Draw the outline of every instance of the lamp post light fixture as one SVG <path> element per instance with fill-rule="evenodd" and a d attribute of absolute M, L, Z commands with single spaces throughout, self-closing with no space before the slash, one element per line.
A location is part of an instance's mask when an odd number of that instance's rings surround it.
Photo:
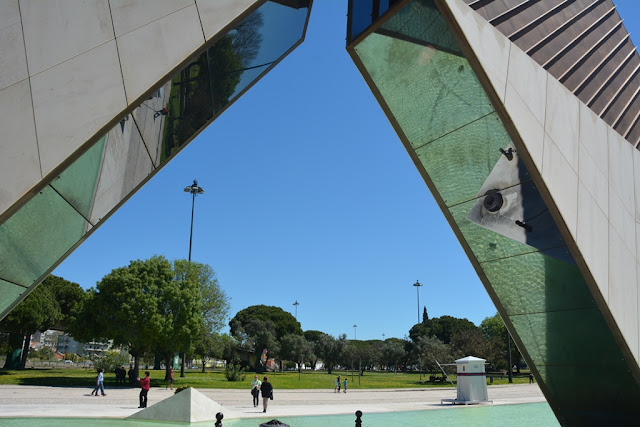
<path fill-rule="evenodd" d="M 299 304 L 297 300 L 292 304 L 295 306 L 295 318 L 297 321 L 297 314 L 298 306 Z"/>
<path fill-rule="evenodd" d="M 357 324 L 355 324 L 353 325 L 354 331 L 354 340 L 357 340 Z"/>
<path fill-rule="evenodd" d="M 420 308 L 419 297 L 419 287 L 420 287 L 424 286 L 418 281 L 415 281 L 417 282 L 412 285 L 415 287 L 416 287 L 417 293 L 417 303 L 418 313 L 417 318 L 418 320 L 417 322 L 419 325 L 420 321 L 420 313 L 419 306 Z"/>
<path fill-rule="evenodd" d="M 195 198 L 197 194 L 203 194 L 205 190 L 201 187 L 199 187 L 196 179 L 194 179 L 192 185 L 185 187 L 184 191 L 188 193 L 192 194 L 192 210 L 191 214 L 190 237 L 189 243 L 188 262 L 188 269 L 190 268 L 191 260 L 192 245 L 193 229 L 194 211 L 195 203 Z M 180 377 L 185 377 L 185 360 L 186 356 L 184 351 L 182 354 L 182 359 L 180 371 Z"/>

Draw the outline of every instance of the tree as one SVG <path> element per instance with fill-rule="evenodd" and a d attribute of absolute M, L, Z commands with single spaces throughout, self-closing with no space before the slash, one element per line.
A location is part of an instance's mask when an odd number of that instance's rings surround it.
<path fill-rule="evenodd" d="M 467 356 L 473 356 L 483 358 L 492 364 L 500 354 L 499 350 L 496 346 L 497 342 L 493 339 L 488 339 L 479 328 L 474 330 L 465 330 L 457 332 L 452 338 L 450 345 L 453 357 L 457 359 Z"/>
<path fill-rule="evenodd" d="M 22 303 L 18 304 L 11 313 L 0 322 L 0 330 L 10 332 L 9 339 L 9 348 L 5 365 L 5 369 L 24 369 L 28 355 L 31 335 L 37 331 L 44 331 L 55 326 L 60 328 L 66 325 L 73 317 L 75 309 L 85 297 L 84 292 L 79 285 L 56 276 L 48 276 L 35 290 L 28 295 Z"/>
<path fill-rule="evenodd" d="M 219 332 L 225 325 L 228 316 L 229 308 L 229 298 L 220 286 L 215 272 L 211 266 L 196 262 L 191 262 L 183 259 L 181 260 L 175 260 L 173 266 L 175 274 L 175 280 L 182 281 L 189 279 L 198 283 L 200 287 L 201 307 L 206 332 Z"/>
<path fill-rule="evenodd" d="M 467 319 L 461 319 L 446 315 L 437 318 L 433 318 L 421 323 L 414 325 L 409 332 L 410 339 L 414 342 L 421 336 L 426 336 L 428 337 L 435 336 L 447 345 L 451 341 L 451 337 L 457 332 L 465 330 L 472 330 L 477 328 L 474 324 Z"/>
<path fill-rule="evenodd" d="M 304 336 L 309 345 L 310 349 L 309 353 L 307 355 L 308 360 L 311 370 L 315 370 L 317 363 L 319 359 L 319 353 L 318 346 L 321 340 L 322 336 L 326 335 L 325 333 L 320 331 L 314 330 L 309 330 L 304 332 Z"/>
<path fill-rule="evenodd" d="M 400 362 L 406 355 L 405 347 L 405 343 L 401 340 L 392 338 L 385 341 L 385 343 L 381 349 L 382 354 L 385 365 L 394 367 L 394 373 L 397 373 L 397 369 Z"/>
<path fill-rule="evenodd" d="M 286 360 L 295 361 L 297 364 L 299 375 L 302 370 L 302 365 L 307 356 L 312 350 L 311 344 L 307 342 L 303 335 L 291 334 L 286 334 L 280 341 L 281 346 L 280 353 L 282 360 Z M 300 381 L 300 374 L 299 379 Z"/>
<path fill-rule="evenodd" d="M 422 323 L 425 324 L 429 319 L 427 311 L 426 306 L 424 306 L 423 309 Z"/>
<path fill-rule="evenodd" d="M 331 374 L 334 367 L 339 361 L 347 341 L 346 338 L 346 334 L 340 335 L 337 339 L 327 334 L 321 336 L 319 341 L 315 347 L 316 354 L 321 358 L 329 374 Z"/>
<path fill-rule="evenodd" d="M 437 366 L 436 361 L 441 363 L 451 359 L 452 358 L 449 346 L 445 344 L 435 336 L 430 337 L 424 336 L 420 336 L 414 343 L 414 351 L 419 359 L 420 364 L 422 369 L 427 368 L 425 369 L 431 372 L 439 369 Z"/>
<path fill-rule="evenodd" d="M 72 333 L 76 339 L 87 341 L 98 338 L 114 340 L 114 344 L 126 346 L 134 359 L 134 371 L 137 376 L 141 356 L 146 352 L 152 350 L 158 351 L 166 362 L 167 374 L 175 351 L 188 351 L 204 328 L 200 284 L 193 280 L 178 280 L 170 262 L 161 256 L 155 256 L 147 260 L 131 261 L 128 266 L 115 269 L 98 282 L 96 289 L 90 289 L 90 295 L 76 319 Z"/>
<path fill-rule="evenodd" d="M 481 322 L 480 327 L 483 333 L 490 341 L 492 343 L 494 358 L 491 362 L 493 369 L 510 369 L 507 360 L 507 345 L 506 341 L 507 329 L 502 319 L 497 312 L 494 316 L 488 317 Z M 511 344 L 512 361 L 514 361 L 519 369 L 522 360 L 522 356 L 513 339 L 510 336 Z"/>
<path fill-rule="evenodd" d="M 245 328 L 254 319 L 271 322 L 273 324 L 276 337 L 277 340 L 288 334 L 293 334 L 302 335 L 302 330 L 300 324 L 291 313 L 285 311 L 278 307 L 262 305 L 254 305 L 239 311 L 229 323 L 231 335 L 236 336 L 235 331 L 240 327 Z"/>
<path fill-rule="evenodd" d="M 255 372 L 263 372 L 266 368 L 266 360 L 263 364 L 261 357 L 265 350 L 269 357 L 277 357 L 280 350 L 280 346 L 275 325 L 271 320 L 267 319 L 254 318 L 242 323 L 237 319 L 237 315 L 230 322 L 232 335 L 238 340 L 241 346 L 253 353 L 255 359 L 254 368 Z"/>

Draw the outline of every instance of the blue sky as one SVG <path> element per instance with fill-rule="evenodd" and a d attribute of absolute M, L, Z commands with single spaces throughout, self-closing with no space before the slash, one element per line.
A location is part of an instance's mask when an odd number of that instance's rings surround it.
<path fill-rule="evenodd" d="M 230 316 L 248 306 L 258 304 L 274 305 L 295 313 L 294 301 L 299 301 L 298 318 L 304 330 L 315 329 L 335 335 L 345 333 L 352 339 L 357 323 L 357 339 L 402 338 L 418 320 L 415 281 L 420 280 L 420 315 L 425 304 L 431 317 L 446 315 L 465 317 L 477 324 L 497 312 L 439 208 L 345 49 L 346 1 L 315 1 L 305 42 L 234 104 L 136 194 L 53 272 L 88 289 L 113 269 L 157 254 L 172 259 L 188 257 L 191 197 L 182 190 L 196 179 L 206 192 L 196 198 L 192 260 L 212 265 L 231 303 Z M 615 2 L 633 39 L 636 35 L 640 4 L 633 0 L 620 0 Z"/>

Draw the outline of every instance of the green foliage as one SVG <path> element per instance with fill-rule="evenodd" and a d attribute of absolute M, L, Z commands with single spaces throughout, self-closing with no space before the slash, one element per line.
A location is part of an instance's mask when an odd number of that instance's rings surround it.
<path fill-rule="evenodd" d="M 394 367 L 394 372 L 397 372 L 398 367 L 407 354 L 405 348 L 405 343 L 398 339 L 388 339 L 381 348 L 382 360 L 385 365 Z"/>
<path fill-rule="evenodd" d="M 97 357 L 92 359 L 94 368 L 99 369 L 104 369 L 106 373 L 114 372 L 117 366 L 125 365 L 129 363 L 129 355 L 126 353 L 120 353 L 116 351 L 107 351 L 104 356 L 99 358 Z"/>
<path fill-rule="evenodd" d="M 285 311 L 278 307 L 262 305 L 254 305 L 239 311 L 229 323 L 231 335 L 236 336 L 236 332 L 240 328 L 247 330 L 247 326 L 254 320 L 260 320 L 265 322 L 269 322 L 273 324 L 275 336 L 277 340 L 288 334 L 292 334 L 303 335 L 300 324 L 291 313 Z"/>
<path fill-rule="evenodd" d="M 46 360 L 53 360 L 53 359 L 55 355 L 54 351 L 50 348 L 48 347 L 43 347 L 39 349 L 31 351 L 29 354 L 29 358 L 33 359 Z"/>
<path fill-rule="evenodd" d="M 487 359 L 491 365 L 491 369 L 500 370 L 505 370 L 509 368 L 507 356 L 507 343 L 506 341 L 507 331 L 506 327 L 498 312 L 495 315 L 484 319 L 480 324 L 480 328 L 485 336 L 489 339 L 492 347 L 492 359 Z M 512 363 L 520 366 L 522 360 L 522 356 L 512 338 L 510 338 L 511 344 L 511 349 Z"/>
<path fill-rule="evenodd" d="M 458 332 L 466 330 L 475 330 L 477 327 L 467 319 L 461 319 L 446 315 L 438 318 L 427 319 L 427 320 L 415 325 L 410 329 L 409 334 L 411 341 L 415 342 L 420 336 L 426 336 L 428 337 L 435 336 L 443 342 L 443 343 L 448 344 L 453 336 Z"/>
<path fill-rule="evenodd" d="M 246 376 L 247 369 L 242 369 L 239 365 L 227 364 L 224 374 L 226 379 L 231 382 L 244 381 Z"/>
<path fill-rule="evenodd" d="M 413 350 L 419 362 L 421 369 L 433 372 L 439 371 L 436 361 L 440 363 L 447 363 L 453 358 L 451 354 L 450 347 L 434 336 L 429 337 L 425 336 L 421 336 L 413 344 Z"/>

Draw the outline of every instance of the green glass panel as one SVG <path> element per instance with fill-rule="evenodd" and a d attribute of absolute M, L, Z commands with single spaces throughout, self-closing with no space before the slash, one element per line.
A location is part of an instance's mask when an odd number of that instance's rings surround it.
<path fill-rule="evenodd" d="M 493 289 L 509 315 L 589 308 L 595 307 L 595 303 L 580 272 L 576 266 L 539 252 L 535 252 L 518 256 L 482 263 L 481 266 Z"/>
<path fill-rule="evenodd" d="M 470 212 L 477 200 L 472 200 L 449 208 L 451 214 L 478 261 L 481 262 L 489 261 L 538 251 L 538 249 L 507 237 L 485 228 L 467 219 Z"/>
<path fill-rule="evenodd" d="M 600 312 L 596 307 L 591 309 L 569 310 L 508 316 L 529 354 L 536 365 L 558 365 L 591 364 L 604 365 L 619 362 L 619 351 L 614 351 L 617 347 Z"/>
<path fill-rule="evenodd" d="M 6 309 L 26 291 L 27 289 L 24 287 L 13 284 L 0 279 L 0 314 Z"/>
<path fill-rule="evenodd" d="M 28 287 L 65 254 L 84 234 L 88 224 L 80 214 L 51 188 L 47 186 L 2 225 L 0 227 L 0 278 Z"/>
<path fill-rule="evenodd" d="M 374 33 L 357 45 L 355 50 L 413 148 L 417 148 L 433 140 L 457 129 L 494 111 L 492 106 L 466 59 L 454 54 L 438 50 L 432 46 L 426 46 L 401 40 L 396 38 Z"/>
<path fill-rule="evenodd" d="M 475 198 L 478 192 L 502 155 L 499 150 L 508 147 L 510 139 L 495 112 L 480 119 L 470 123 L 423 146 L 416 149 L 417 155 L 448 207 Z"/>
<path fill-rule="evenodd" d="M 87 220 L 90 216 L 90 211 L 96 187 L 97 180 L 105 144 L 105 137 L 103 137 L 91 148 L 64 171 L 50 184 L 53 188 L 82 214 Z"/>
<path fill-rule="evenodd" d="M 594 362 L 585 365 L 579 357 L 575 364 L 570 366 L 537 366 L 538 371 L 551 395 L 556 396 L 562 396 L 562 404 L 555 409 L 559 419 L 565 425 L 609 425 L 613 426 L 624 425 L 638 425 L 637 407 L 629 402 L 640 402 L 640 394 L 631 373 L 621 364 L 610 364 Z M 609 350 L 621 356 L 616 347 Z M 594 390 L 597 397 L 594 400 Z"/>
<path fill-rule="evenodd" d="M 433 0 L 412 1 L 388 20 L 377 31 L 381 33 L 417 43 L 429 44 L 434 46 L 439 50 L 447 51 L 462 56 L 462 53 L 453 35 L 449 30 L 447 25 L 442 16 L 439 12 Z"/>

